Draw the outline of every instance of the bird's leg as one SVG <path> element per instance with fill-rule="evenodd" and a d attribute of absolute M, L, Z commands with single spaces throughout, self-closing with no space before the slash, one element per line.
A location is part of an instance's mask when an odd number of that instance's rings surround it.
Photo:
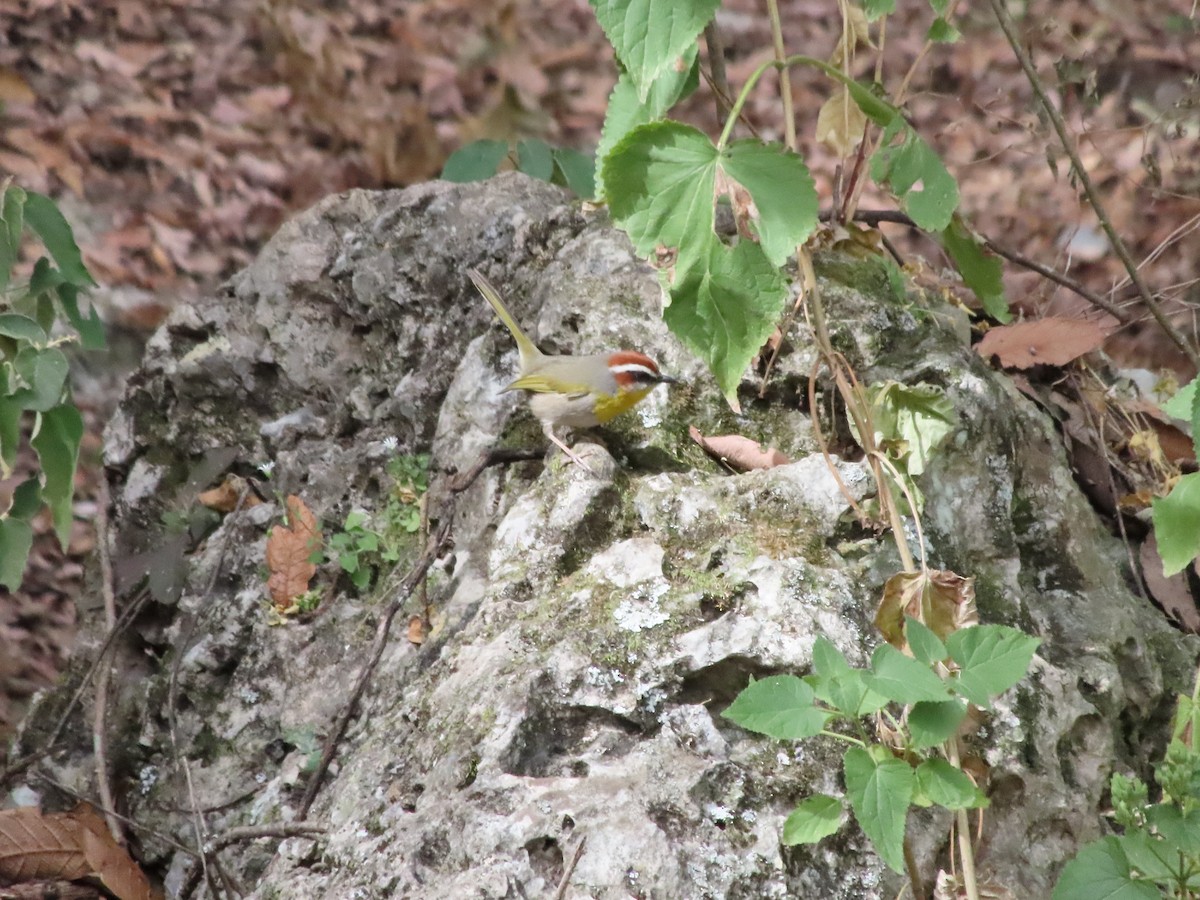
<path fill-rule="evenodd" d="M 588 465 L 563 442 L 553 431 L 553 426 L 549 423 L 544 423 L 544 432 L 547 437 L 564 452 L 571 461 L 580 466 L 590 474 L 594 474 Z"/>

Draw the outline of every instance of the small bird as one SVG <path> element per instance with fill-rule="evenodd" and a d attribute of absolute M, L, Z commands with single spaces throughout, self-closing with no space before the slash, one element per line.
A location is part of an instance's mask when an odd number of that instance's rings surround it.
<path fill-rule="evenodd" d="M 555 427 L 586 428 L 605 423 L 639 403 L 659 383 L 677 383 L 675 379 L 661 373 L 655 361 L 642 353 L 627 350 L 583 356 L 551 355 L 542 353 L 518 325 L 504 305 L 497 291 L 486 278 L 473 268 L 467 272 L 477 288 L 515 339 L 519 352 L 520 374 L 504 390 L 524 390 L 530 393 L 530 408 L 542 424 L 545 435 L 574 462 L 589 471 L 588 467 L 554 432 Z"/>

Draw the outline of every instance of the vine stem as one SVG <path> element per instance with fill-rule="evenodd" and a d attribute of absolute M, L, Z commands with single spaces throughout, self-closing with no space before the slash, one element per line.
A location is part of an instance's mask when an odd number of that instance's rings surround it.
<path fill-rule="evenodd" d="M 979 900 L 979 896 L 968 815 L 965 809 L 955 810 L 956 830 L 959 847 L 960 860 L 962 865 L 963 883 L 968 900 Z M 946 744 L 947 758 L 951 765 L 962 772 L 959 750 L 958 737 L 952 737 Z"/>
<path fill-rule="evenodd" d="M 785 136 L 785 145 L 789 150 L 796 151 L 795 116 L 788 68 L 785 64 L 780 70 L 780 88 L 784 114 Z M 778 0 L 766 0 L 771 26 L 774 52 L 776 62 L 785 63 L 786 56 L 778 5 Z"/>

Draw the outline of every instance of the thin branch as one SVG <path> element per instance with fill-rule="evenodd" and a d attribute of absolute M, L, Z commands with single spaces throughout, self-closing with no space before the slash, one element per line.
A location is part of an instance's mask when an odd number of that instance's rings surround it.
<path fill-rule="evenodd" d="M 555 895 L 555 900 L 564 900 L 568 889 L 571 878 L 582 854 L 586 840 L 586 835 L 581 835 L 573 851 L 570 859 L 559 882 Z"/>
<path fill-rule="evenodd" d="M 111 656 L 107 663 L 99 670 L 93 714 L 93 742 L 97 789 L 107 825 L 114 840 L 121 845 L 125 845 L 125 838 L 120 823 L 110 812 L 116 807 L 109 779 L 106 716 L 111 678 Z M 97 546 L 101 573 L 101 590 L 103 598 L 106 628 L 109 633 L 115 631 L 117 623 L 116 603 L 113 585 L 113 572 L 108 544 L 110 536 L 107 513 L 109 498 L 107 478 L 100 479 L 96 519 Z"/>
<path fill-rule="evenodd" d="M 725 49 L 723 39 L 715 16 L 706 27 L 704 32 L 706 45 L 708 49 L 709 65 L 711 72 L 710 84 L 713 90 L 717 121 L 723 119 L 731 104 L 729 100 L 731 93 L 725 65 Z"/>
<path fill-rule="evenodd" d="M 215 853 L 234 843 L 251 841 L 263 838 L 276 838 L 283 839 L 295 837 L 308 837 L 328 833 L 328 827 L 309 822 L 293 822 L 251 826 L 240 826 L 231 828 L 211 838 L 205 848 L 205 853 Z"/>
<path fill-rule="evenodd" d="M 1046 113 L 1068 157 L 1091 206 L 1114 250 L 1124 266 L 1144 303 L 1161 328 L 1184 353 L 1195 368 L 1200 371 L 1200 354 L 1172 324 L 1154 297 L 1120 236 L 1113 226 L 1096 189 L 1078 154 L 1062 116 L 1047 95 L 1029 54 L 1021 44 L 1015 25 L 1002 0 L 988 0 L 995 16 L 1039 102 Z"/>

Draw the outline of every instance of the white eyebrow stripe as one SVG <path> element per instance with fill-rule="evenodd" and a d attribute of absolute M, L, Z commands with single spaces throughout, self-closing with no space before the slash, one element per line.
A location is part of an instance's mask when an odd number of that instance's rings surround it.
<path fill-rule="evenodd" d="M 648 376 L 656 378 L 659 377 L 659 373 L 642 364 L 636 363 L 627 363 L 614 366 L 610 366 L 610 371 L 614 373 L 642 373 Z"/>

